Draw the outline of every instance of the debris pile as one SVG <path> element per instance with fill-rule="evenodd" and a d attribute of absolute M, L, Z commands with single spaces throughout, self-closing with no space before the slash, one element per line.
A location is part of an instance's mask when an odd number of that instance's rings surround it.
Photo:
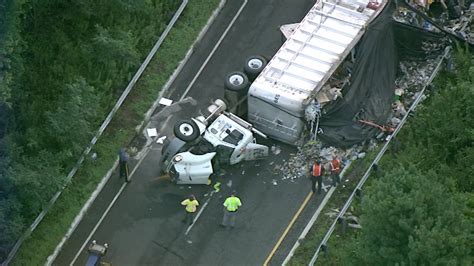
<path fill-rule="evenodd" d="M 317 141 L 311 141 L 301 147 L 298 147 L 298 151 L 294 154 L 290 154 L 290 159 L 282 164 L 280 165 L 275 165 L 273 171 L 281 175 L 283 180 L 286 180 L 292 182 L 296 179 L 303 177 L 308 177 L 309 166 L 317 159 L 321 160 L 326 170 L 329 171 L 329 164 L 333 157 L 336 156 L 346 163 L 350 160 L 355 160 L 364 156 L 366 154 L 362 151 L 366 149 L 372 149 L 376 146 L 375 141 L 370 141 L 366 148 L 362 145 L 355 145 L 348 149 L 343 149 L 332 147 L 323 147 L 321 142 Z"/>
<path fill-rule="evenodd" d="M 396 87 L 395 92 L 395 100 L 393 104 L 393 116 L 389 119 L 393 126 L 397 126 L 400 122 L 403 116 L 406 114 L 407 110 L 418 95 L 419 92 L 427 82 L 435 69 L 437 62 L 437 58 L 435 59 L 428 59 L 424 61 L 405 61 L 400 63 L 400 69 L 401 75 L 396 79 L 395 84 Z"/>
<path fill-rule="evenodd" d="M 323 147 L 321 142 L 313 140 L 298 148 L 296 154 L 291 154 L 289 160 L 280 165 L 274 165 L 273 171 L 282 176 L 282 180 L 293 182 L 296 179 L 309 176 L 309 165 L 317 159 L 321 160 L 326 170 L 329 170 L 329 163 L 334 155 L 338 157 L 345 164 L 349 161 L 356 160 L 365 157 L 366 152 L 375 150 L 379 142 L 384 140 L 381 136 L 384 136 L 386 132 L 382 132 L 379 136 L 360 145 L 355 145 L 348 149 L 344 149 L 332 147 Z M 430 77 L 437 64 L 437 58 L 420 61 L 404 61 L 399 64 L 399 76 L 396 80 L 395 85 L 396 86 L 393 107 L 393 112 L 387 124 L 396 127 L 401 121 L 406 112 Z M 432 51 L 441 50 L 441 46 L 430 43 L 425 43 L 426 49 L 432 49 Z M 279 154 L 274 150 L 279 150 L 278 146 L 273 145 L 272 150 L 273 154 Z"/>
<path fill-rule="evenodd" d="M 474 45 L 474 28 L 472 25 L 472 20 L 474 16 L 474 3 L 471 1 L 437 1 L 415 0 L 408 1 L 409 7 L 401 5 L 399 6 L 393 16 L 395 20 L 409 25 L 421 28 L 428 31 L 437 32 L 442 32 L 435 25 L 440 26 L 444 31 L 449 32 L 458 37 Z M 424 13 L 424 17 L 416 13 Z M 432 24 L 429 20 L 433 22 Z"/>
<path fill-rule="evenodd" d="M 448 20 L 442 24 L 446 30 L 451 32 L 459 36 L 464 39 L 470 43 L 474 43 L 474 28 L 472 24 L 472 20 L 474 16 L 474 3 L 471 3 L 469 7 L 462 7 L 458 17 L 454 19 Z"/>

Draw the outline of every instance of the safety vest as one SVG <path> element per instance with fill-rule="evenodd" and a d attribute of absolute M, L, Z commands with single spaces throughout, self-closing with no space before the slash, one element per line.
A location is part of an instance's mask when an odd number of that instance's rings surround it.
<path fill-rule="evenodd" d="M 339 173 L 340 169 L 340 161 L 337 159 L 333 159 L 331 162 L 331 170 L 334 172 Z"/>
<path fill-rule="evenodd" d="M 199 202 L 196 200 L 192 200 L 186 199 L 180 203 L 182 204 L 180 205 L 186 206 L 186 211 L 189 212 L 193 213 L 196 212 L 197 206 L 199 206 Z"/>
<path fill-rule="evenodd" d="M 318 177 L 319 175 L 320 177 L 322 173 L 322 169 L 320 164 L 315 163 L 313 166 L 312 173 L 312 175 Z"/>
<path fill-rule="evenodd" d="M 238 197 L 232 196 L 226 199 L 223 205 L 228 211 L 233 212 L 235 211 L 242 205 L 240 200 Z"/>

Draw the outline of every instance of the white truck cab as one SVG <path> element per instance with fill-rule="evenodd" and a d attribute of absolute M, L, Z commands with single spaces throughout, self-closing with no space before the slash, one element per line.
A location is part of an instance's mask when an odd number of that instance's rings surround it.
<path fill-rule="evenodd" d="M 253 128 L 251 124 L 231 113 L 225 112 L 226 106 L 222 100 L 217 100 L 207 108 L 208 113 L 207 117 L 201 116 L 187 120 L 178 121 L 174 128 L 175 138 L 162 148 L 162 161 L 164 171 L 169 174 L 173 181 L 179 184 L 208 184 L 209 176 L 214 173 L 213 165 L 217 163 L 232 165 L 236 164 L 244 160 L 253 160 L 260 159 L 268 155 L 268 147 L 257 143 L 253 133 L 266 137 L 264 134 Z"/>
<path fill-rule="evenodd" d="M 230 113 L 220 115 L 205 131 L 203 138 L 215 147 L 222 146 L 232 149 L 232 152 L 229 158 L 229 165 L 237 164 L 243 160 L 253 160 L 262 158 L 268 155 L 268 147 L 263 145 L 257 144 L 254 136 L 250 128 L 244 127 L 246 123 L 249 127 L 252 126 L 238 117 Z"/>

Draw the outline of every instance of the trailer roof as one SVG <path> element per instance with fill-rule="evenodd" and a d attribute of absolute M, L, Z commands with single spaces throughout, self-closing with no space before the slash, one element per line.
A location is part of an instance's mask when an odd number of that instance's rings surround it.
<path fill-rule="evenodd" d="M 271 86 L 276 89 L 291 90 L 306 95 L 306 99 L 317 93 L 362 36 L 371 20 L 375 18 L 385 5 L 388 0 L 378 1 L 379 7 L 374 9 L 368 7 L 370 1 L 366 0 L 327 0 L 317 2 L 299 24 L 291 35 L 268 64 L 264 70 L 254 83 L 263 83 L 256 86 Z"/>

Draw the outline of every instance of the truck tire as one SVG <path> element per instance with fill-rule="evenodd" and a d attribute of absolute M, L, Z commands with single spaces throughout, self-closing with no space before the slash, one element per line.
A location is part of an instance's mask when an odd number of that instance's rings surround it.
<path fill-rule="evenodd" d="M 251 81 L 255 80 L 260 73 L 262 72 L 265 67 L 267 63 L 267 61 L 264 57 L 260 56 L 251 56 L 245 61 L 244 72 L 248 77 Z"/>
<path fill-rule="evenodd" d="M 247 93 L 249 86 L 249 82 L 248 78 L 244 73 L 239 71 L 235 71 L 227 75 L 225 81 L 225 89 L 228 90 L 235 92 L 238 94 L 242 95 Z"/>
<path fill-rule="evenodd" d="M 188 142 L 194 141 L 200 134 L 199 128 L 198 125 L 192 120 L 188 119 L 186 120 L 181 120 L 177 122 L 174 126 L 174 132 L 175 136 L 183 141 Z"/>

